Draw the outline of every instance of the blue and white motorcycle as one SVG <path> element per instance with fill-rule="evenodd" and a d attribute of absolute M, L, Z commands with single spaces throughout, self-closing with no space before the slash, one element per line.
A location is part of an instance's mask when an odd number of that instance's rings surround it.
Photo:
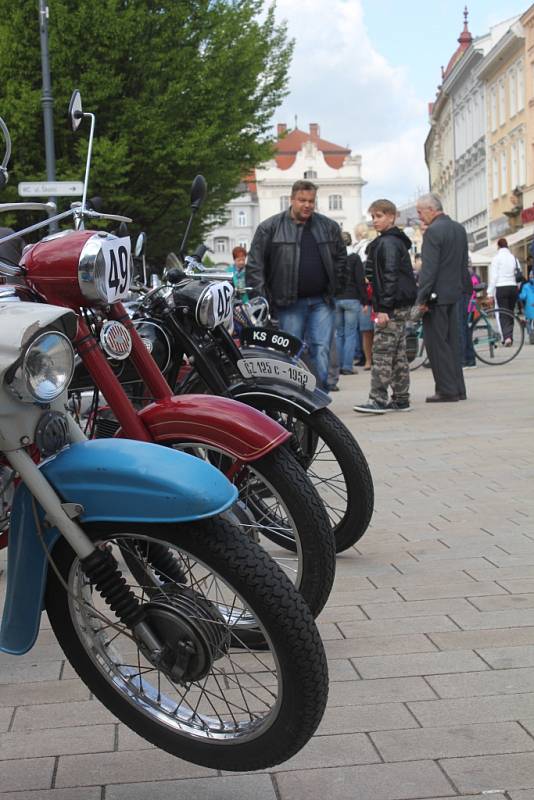
<path fill-rule="evenodd" d="M 46 610 L 56 636 L 69 661 L 96 697 L 125 724 L 160 748 L 195 763 L 224 770 L 262 769 L 288 759 L 308 741 L 322 717 L 327 697 L 327 671 L 324 651 L 310 611 L 287 577 L 265 552 L 233 525 L 230 510 L 237 490 L 220 472 L 201 459 L 162 446 L 124 439 L 87 441 L 68 413 L 66 392 L 75 361 L 70 339 L 76 330 L 76 315 L 62 307 L 3 301 L 0 292 L 0 497 L 8 511 L 2 520 L 9 537 L 6 599 L 0 633 L 0 652 L 19 655 L 29 651 L 37 638 L 42 610 Z"/>

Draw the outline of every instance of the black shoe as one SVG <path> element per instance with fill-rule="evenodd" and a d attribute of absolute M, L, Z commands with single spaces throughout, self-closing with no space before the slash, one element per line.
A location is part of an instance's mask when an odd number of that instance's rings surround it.
<path fill-rule="evenodd" d="M 350 370 L 345 369 L 341 369 L 340 372 L 340 374 L 344 375 L 348 375 L 357 374 L 357 370 L 349 369 Z"/>
<path fill-rule="evenodd" d="M 427 403 L 453 402 L 457 402 L 460 398 L 456 395 L 448 395 L 434 394 L 434 395 L 427 397 L 426 400 Z"/>
<path fill-rule="evenodd" d="M 335 386 L 328 387 L 327 392 L 336 392 L 340 391 L 339 386 L 337 385 L 333 385 Z"/>
<path fill-rule="evenodd" d="M 411 411 L 411 407 L 409 401 L 405 401 L 401 402 L 395 400 L 391 400 L 387 403 L 386 410 L 389 411 Z"/>
<path fill-rule="evenodd" d="M 365 358 L 363 357 L 360 358 L 353 361 L 355 362 L 353 362 L 355 366 L 365 366 Z"/>

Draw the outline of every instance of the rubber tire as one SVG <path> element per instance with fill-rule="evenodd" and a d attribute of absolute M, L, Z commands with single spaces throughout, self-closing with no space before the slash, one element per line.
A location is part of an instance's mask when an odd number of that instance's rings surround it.
<path fill-rule="evenodd" d="M 197 741 L 178 733 L 173 733 L 136 709 L 116 691 L 95 666 L 80 640 L 71 619 L 69 602 L 64 589 L 53 570 L 49 570 L 45 601 L 52 628 L 67 658 L 80 677 L 106 708 L 137 733 L 159 748 L 191 762 L 215 769 L 243 771 L 264 769 L 287 760 L 306 744 L 317 728 L 325 709 L 328 691 L 328 676 L 325 652 L 313 619 L 306 605 L 289 580 L 261 548 L 222 519 L 215 518 L 194 523 L 156 526 L 142 526 L 113 524 L 87 525 L 84 529 L 93 540 L 119 532 L 151 534 L 159 540 L 177 544 L 228 581 L 251 609 L 266 631 L 278 661 L 283 687 L 283 700 L 270 727 L 256 738 L 244 743 L 218 744 Z M 65 581 L 75 556 L 63 538 L 54 547 L 53 557 Z"/>
<path fill-rule="evenodd" d="M 477 350 L 477 346 L 473 342 L 473 348 L 477 359 L 483 363 L 492 366 L 499 366 L 508 363 L 516 357 L 523 347 L 525 336 L 525 326 L 517 316 L 506 309 L 499 309 L 491 308 L 484 311 L 486 312 L 470 325 L 472 330 L 480 323 L 484 320 L 484 315 L 491 320 L 494 320 L 497 312 L 500 314 L 512 317 L 519 322 L 520 336 L 520 342 L 516 349 L 510 348 L 511 353 L 509 357 L 503 360 L 495 361 L 481 356 Z"/>
<path fill-rule="evenodd" d="M 314 617 L 318 616 L 326 603 L 333 586 L 335 575 L 335 542 L 328 516 L 320 497 L 304 470 L 289 450 L 284 447 L 280 447 L 250 464 L 254 471 L 263 476 L 279 494 L 293 520 L 297 523 L 302 555 L 301 574 L 301 581 L 296 587 L 308 605 Z M 293 552 L 297 550 L 293 542 L 284 536 L 264 533 L 265 536 L 274 543 Z"/>
<path fill-rule="evenodd" d="M 262 411 L 289 413 L 303 423 L 324 440 L 335 457 L 344 477 L 347 490 L 347 510 L 342 520 L 333 527 L 336 553 L 340 553 L 351 547 L 362 538 L 368 527 L 374 510 L 374 485 L 367 459 L 352 434 L 338 417 L 327 407 L 308 413 L 287 403 L 281 397 L 278 402 L 271 398 L 262 399 L 258 396 L 242 399 Z M 292 453 L 299 460 L 293 448 Z M 287 446 L 291 449 L 291 440 Z"/>

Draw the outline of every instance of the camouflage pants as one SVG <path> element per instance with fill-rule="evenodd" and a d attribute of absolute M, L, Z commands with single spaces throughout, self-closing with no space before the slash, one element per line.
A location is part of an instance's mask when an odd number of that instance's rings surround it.
<path fill-rule="evenodd" d="M 409 401 L 409 367 L 406 352 L 405 324 L 410 314 L 410 308 L 395 309 L 393 319 L 389 320 L 387 324 L 381 327 L 375 326 L 372 353 L 371 387 L 369 397 L 382 404 L 388 403 L 388 387 L 391 387 L 393 399 L 400 402 Z"/>

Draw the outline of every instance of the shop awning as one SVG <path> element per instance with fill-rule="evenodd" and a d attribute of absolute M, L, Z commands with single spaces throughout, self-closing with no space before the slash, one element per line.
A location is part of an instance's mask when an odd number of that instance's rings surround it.
<path fill-rule="evenodd" d="M 469 253 L 473 266 L 480 266 L 489 264 L 497 252 L 496 240 L 491 244 L 478 250 Z M 520 244 L 526 240 L 534 236 L 534 223 L 530 223 L 517 231 L 504 237 L 507 241 L 510 248 Z"/>

